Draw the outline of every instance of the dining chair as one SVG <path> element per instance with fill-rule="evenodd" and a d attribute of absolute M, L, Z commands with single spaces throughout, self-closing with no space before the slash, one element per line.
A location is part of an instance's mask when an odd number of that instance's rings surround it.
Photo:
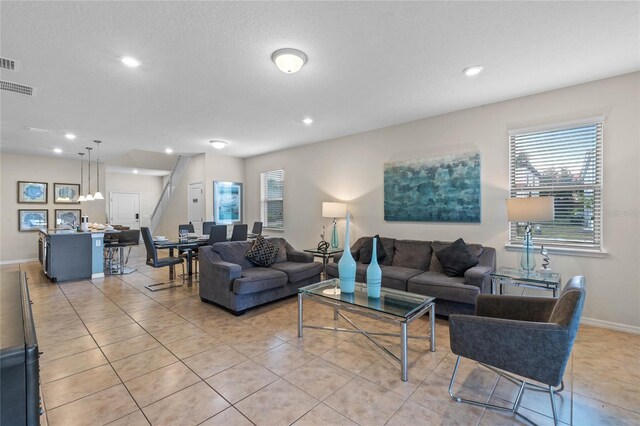
<path fill-rule="evenodd" d="M 187 224 L 180 224 L 178 228 L 179 228 L 179 234 L 180 236 L 180 231 L 186 230 L 187 233 L 193 233 L 195 232 L 194 225 L 191 223 Z"/>
<path fill-rule="evenodd" d="M 254 222 L 253 227 L 251 233 L 255 236 L 260 235 L 262 234 L 263 222 Z"/>
<path fill-rule="evenodd" d="M 156 291 L 176 287 L 181 287 L 184 283 L 184 259 L 179 257 L 171 257 L 159 258 L 158 256 L 157 249 L 152 239 L 151 230 L 147 227 L 142 227 L 141 232 L 146 250 L 146 264 L 154 268 L 171 267 L 180 264 L 182 267 L 182 284 L 178 285 L 172 285 L 160 288 L 153 288 L 158 286 L 175 283 L 175 279 L 168 282 L 158 283 L 145 285 L 146 288 L 152 291 Z"/>
<path fill-rule="evenodd" d="M 239 225 L 234 225 L 231 238 L 231 241 L 245 241 L 247 240 L 248 232 L 248 225 L 246 224 L 237 224 Z"/>
<path fill-rule="evenodd" d="M 215 225 L 211 227 L 209 235 L 208 245 L 212 245 L 218 242 L 225 242 L 227 239 L 227 225 Z"/>
<path fill-rule="evenodd" d="M 210 231 L 212 226 L 216 225 L 216 222 L 214 221 L 210 221 L 206 222 L 203 222 L 202 227 L 202 235 L 210 235 Z"/>

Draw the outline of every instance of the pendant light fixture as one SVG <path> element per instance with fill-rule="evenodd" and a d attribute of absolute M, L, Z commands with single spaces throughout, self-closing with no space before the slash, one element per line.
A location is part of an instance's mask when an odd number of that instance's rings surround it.
<path fill-rule="evenodd" d="M 85 202 L 86 200 L 85 196 L 83 194 L 83 184 L 84 180 L 83 169 L 83 158 L 85 154 L 81 152 L 77 154 L 81 156 L 81 172 L 80 191 L 80 195 L 78 198 L 78 202 Z"/>
<path fill-rule="evenodd" d="M 99 169 L 99 152 L 100 152 L 99 148 L 102 141 L 98 140 L 94 140 L 94 144 L 95 142 L 97 146 L 97 158 L 96 162 L 97 174 L 97 186 L 96 191 L 93 197 L 95 201 L 96 200 L 103 200 L 104 198 L 99 189 L 100 182 Z"/>
<path fill-rule="evenodd" d="M 88 152 L 88 189 L 86 197 L 85 195 L 85 200 L 88 201 L 94 201 L 94 197 L 91 193 L 91 159 L 90 155 L 93 148 L 91 147 L 85 147 L 85 148 Z"/>

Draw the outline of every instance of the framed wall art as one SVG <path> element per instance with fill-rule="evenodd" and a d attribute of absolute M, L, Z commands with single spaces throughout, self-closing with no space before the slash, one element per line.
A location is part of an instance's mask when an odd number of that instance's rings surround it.
<path fill-rule="evenodd" d="M 80 195 L 80 184 L 58 183 L 53 183 L 53 193 L 54 203 L 59 204 L 79 204 L 78 199 Z"/>
<path fill-rule="evenodd" d="M 384 220 L 389 221 L 450 222 L 479 223 L 481 219 L 481 211 L 480 152 L 470 152 L 422 159 L 388 162 L 384 164 Z"/>
<path fill-rule="evenodd" d="M 18 231 L 37 231 L 40 229 L 46 229 L 48 226 L 48 210 L 42 209 L 34 210 L 20 209 L 18 210 L 19 216 L 19 224 Z"/>
<path fill-rule="evenodd" d="M 55 224 L 56 228 L 61 227 L 69 227 L 74 228 L 80 225 L 81 209 L 55 209 Z"/>
<path fill-rule="evenodd" d="M 214 221 L 218 224 L 228 224 L 242 222 L 242 210 L 243 184 L 239 182 L 230 182 L 214 181 L 213 195 Z"/>
<path fill-rule="evenodd" d="M 18 181 L 18 203 L 42 204 L 46 204 L 48 201 L 48 184 L 41 182 Z"/>

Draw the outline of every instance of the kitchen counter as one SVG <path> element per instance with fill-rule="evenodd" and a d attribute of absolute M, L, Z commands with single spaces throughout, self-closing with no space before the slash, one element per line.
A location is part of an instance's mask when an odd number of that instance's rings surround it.
<path fill-rule="evenodd" d="M 52 282 L 60 282 L 104 277 L 103 266 L 103 241 L 105 233 L 111 233 L 115 231 L 97 231 L 81 232 L 65 229 L 41 229 L 39 233 L 39 253 L 44 272 Z"/>

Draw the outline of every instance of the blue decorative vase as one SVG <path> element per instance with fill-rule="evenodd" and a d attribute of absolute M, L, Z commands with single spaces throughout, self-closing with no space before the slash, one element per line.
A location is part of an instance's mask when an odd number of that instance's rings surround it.
<path fill-rule="evenodd" d="M 533 250 L 533 244 L 531 234 L 531 232 L 525 232 L 523 243 L 523 251 L 521 259 L 521 269 L 525 271 L 533 271 L 535 268 L 535 256 Z"/>
<path fill-rule="evenodd" d="M 345 250 L 338 263 L 338 267 L 341 293 L 354 293 L 355 289 L 356 263 L 351 254 L 350 249 L 350 240 L 349 236 L 350 228 L 350 213 L 347 211 L 346 224 Z"/>
<path fill-rule="evenodd" d="M 380 298 L 381 280 L 381 269 L 378 264 L 377 257 L 377 238 L 373 238 L 373 242 L 371 262 L 367 269 L 366 276 L 368 298 Z"/>

